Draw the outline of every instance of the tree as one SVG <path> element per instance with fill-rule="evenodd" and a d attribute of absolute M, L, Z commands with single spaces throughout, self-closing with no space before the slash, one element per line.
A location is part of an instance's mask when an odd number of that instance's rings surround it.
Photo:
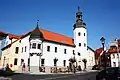
<path fill-rule="evenodd" d="M 87 60 L 85 59 L 82 60 L 84 64 L 84 69 L 85 71 L 86 67 Z"/>
<path fill-rule="evenodd" d="M 69 60 L 72 65 L 69 66 L 72 72 L 73 70 L 75 74 L 76 71 L 74 63 L 76 62 L 75 56 L 74 58 L 70 58 Z"/>
<path fill-rule="evenodd" d="M 68 60 L 72 63 L 76 62 L 76 59 L 75 58 L 71 58 Z"/>

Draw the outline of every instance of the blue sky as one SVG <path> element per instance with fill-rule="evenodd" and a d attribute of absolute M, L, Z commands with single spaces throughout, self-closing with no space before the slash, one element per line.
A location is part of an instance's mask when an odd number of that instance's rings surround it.
<path fill-rule="evenodd" d="M 113 39 L 116 38 L 120 38 L 119 30 L 120 28 L 120 0 L 0 0 L 0 30 L 18 35 L 23 34 L 35 28 L 36 26 L 36 22 L 39 18 L 39 26 L 44 29 L 63 34 L 68 36 L 73 37 L 73 25 L 75 22 L 75 15 L 77 11 L 77 7 L 80 6 L 80 9 L 83 13 L 83 19 L 86 23 L 87 24 L 88 36 L 88 45 L 93 48 L 95 49 L 101 46 L 100 39 L 103 35 L 106 39 L 106 45 L 108 45 L 108 42 Z"/>

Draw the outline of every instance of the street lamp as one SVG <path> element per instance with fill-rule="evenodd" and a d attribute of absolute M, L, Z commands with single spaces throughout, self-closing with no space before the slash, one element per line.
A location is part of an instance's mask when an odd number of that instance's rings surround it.
<path fill-rule="evenodd" d="M 105 70 L 106 68 L 106 57 L 104 53 L 104 50 L 105 38 L 103 37 L 102 36 L 100 40 L 103 47 L 103 53 L 104 65 Z"/>

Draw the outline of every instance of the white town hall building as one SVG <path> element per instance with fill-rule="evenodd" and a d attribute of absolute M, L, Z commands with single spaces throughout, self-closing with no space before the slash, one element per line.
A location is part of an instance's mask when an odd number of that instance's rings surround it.
<path fill-rule="evenodd" d="M 51 69 L 55 67 L 56 66 L 59 68 L 65 68 L 68 66 L 70 66 L 70 59 L 75 59 L 76 61 L 75 67 L 76 66 L 81 66 L 82 70 L 84 69 L 84 65 L 83 61 L 84 59 L 87 60 L 86 67 L 86 69 L 91 69 L 92 66 L 95 65 L 94 50 L 88 46 L 87 39 L 87 31 L 86 24 L 83 22 L 82 17 L 82 12 L 78 11 L 76 14 L 76 23 L 72 26 L 74 27 L 73 31 L 74 35 L 74 38 L 68 37 L 64 35 L 53 32 L 39 28 L 37 23 L 37 27 L 33 30 L 23 35 L 17 36 L 7 33 L 5 35 L 1 40 L 1 43 L 4 42 L 4 46 L 2 47 L 1 66 L 4 67 L 8 64 L 12 70 L 19 71 L 21 70 L 22 63 L 25 63 L 26 66 L 28 71 L 35 72 L 39 72 L 40 67 L 44 68 L 44 71 L 47 72 L 51 72 Z"/>

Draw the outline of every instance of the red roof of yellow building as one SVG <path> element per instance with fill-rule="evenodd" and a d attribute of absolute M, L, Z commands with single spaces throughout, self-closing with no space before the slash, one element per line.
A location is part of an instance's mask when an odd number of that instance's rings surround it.
<path fill-rule="evenodd" d="M 16 39 L 20 39 L 20 36 L 17 36 L 13 34 L 10 34 L 8 33 L 9 38 L 12 39 L 12 38 Z"/>

